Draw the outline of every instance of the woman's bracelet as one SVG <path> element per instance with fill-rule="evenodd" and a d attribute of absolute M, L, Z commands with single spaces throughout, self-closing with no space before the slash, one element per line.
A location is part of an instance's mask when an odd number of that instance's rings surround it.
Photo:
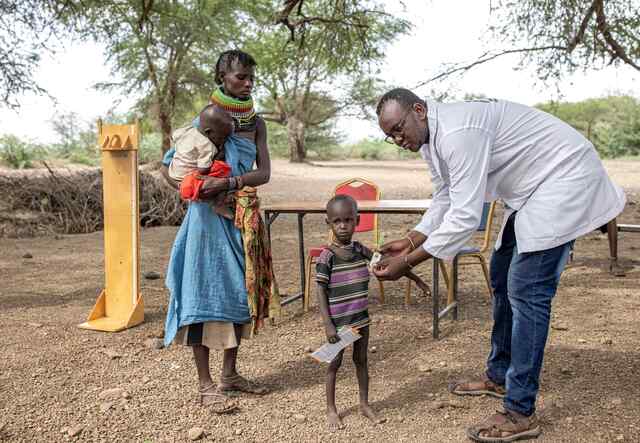
<path fill-rule="evenodd" d="M 241 176 L 237 176 L 235 177 L 236 181 L 236 189 L 238 190 L 242 190 L 243 186 L 244 187 L 242 178 Z"/>
<path fill-rule="evenodd" d="M 409 235 L 407 235 L 406 238 L 410 242 L 412 250 L 410 251 L 413 251 L 417 248 L 416 247 L 412 239 L 411 239 Z"/>
<path fill-rule="evenodd" d="M 230 191 L 234 190 L 237 186 L 237 181 L 235 177 L 229 177 L 228 180 L 228 190 Z"/>
<path fill-rule="evenodd" d="M 410 270 L 411 269 L 413 268 L 413 267 L 410 263 L 408 259 L 408 255 L 405 255 L 404 258 L 404 262 Z"/>

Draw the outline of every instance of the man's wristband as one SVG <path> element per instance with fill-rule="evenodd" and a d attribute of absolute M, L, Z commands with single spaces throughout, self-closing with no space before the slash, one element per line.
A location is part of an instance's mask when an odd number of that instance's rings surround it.
<path fill-rule="evenodd" d="M 411 239 L 409 235 L 408 236 L 407 234 L 406 239 L 409 241 L 411 245 L 411 251 L 414 251 L 416 248 L 415 244 L 412 239 Z"/>

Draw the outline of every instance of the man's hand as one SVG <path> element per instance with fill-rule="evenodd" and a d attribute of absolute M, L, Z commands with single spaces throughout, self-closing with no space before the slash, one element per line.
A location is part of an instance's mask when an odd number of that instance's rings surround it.
<path fill-rule="evenodd" d="M 210 199 L 214 197 L 221 192 L 228 190 L 228 179 L 208 176 L 197 176 L 197 178 L 204 181 L 203 185 L 201 189 L 200 194 L 201 198 L 206 199 Z"/>
<path fill-rule="evenodd" d="M 405 260 L 405 255 L 401 255 L 396 257 L 391 257 L 381 260 L 375 267 L 373 271 L 374 275 L 380 280 L 396 280 L 405 275 L 410 269 Z"/>
<path fill-rule="evenodd" d="M 325 332 L 327 339 L 328 342 L 333 344 L 339 342 L 340 338 L 338 337 L 337 332 L 335 327 L 332 323 L 330 324 L 325 324 Z"/>
<path fill-rule="evenodd" d="M 404 239 L 395 240 L 384 244 L 380 249 L 380 253 L 384 256 L 390 256 L 394 257 L 406 255 L 412 251 L 411 242 L 406 238 L 402 238 Z"/>

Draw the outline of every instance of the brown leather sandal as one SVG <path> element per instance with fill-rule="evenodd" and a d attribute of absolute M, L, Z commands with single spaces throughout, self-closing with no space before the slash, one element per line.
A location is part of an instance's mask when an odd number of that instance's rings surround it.
<path fill-rule="evenodd" d="M 467 436 L 476 442 L 491 443 L 512 442 L 518 440 L 523 440 L 536 438 L 542 433 L 537 418 L 534 414 L 529 417 L 520 416 L 506 409 L 496 413 L 488 418 L 482 423 L 467 429 Z"/>
<path fill-rule="evenodd" d="M 218 391 L 214 383 L 203 388 L 199 389 L 199 397 L 200 405 L 203 406 L 210 407 L 215 414 L 227 414 L 235 411 L 239 409 L 239 406 L 237 402 Z"/>
<path fill-rule="evenodd" d="M 502 399 L 506 392 L 505 387 L 495 383 L 486 376 L 479 380 L 462 380 L 453 382 L 448 385 L 448 391 L 453 394 L 462 396 L 467 395 L 474 396 L 487 395 Z M 481 387 L 472 387 L 472 385 L 481 385 Z"/>

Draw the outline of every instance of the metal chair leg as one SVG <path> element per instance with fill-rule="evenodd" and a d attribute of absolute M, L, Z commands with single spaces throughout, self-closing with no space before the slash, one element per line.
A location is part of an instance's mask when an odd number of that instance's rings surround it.
<path fill-rule="evenodd" d="M 446 267 L 445 263 L 441 260 L 439 260 L 440 269 L 447 288 L 449 288 L 450 282 L 448 273 Z"/>
<path fill-rule="evenodd" d="M 482 267 L 487 285 L 489 296 L 491 298 L 493 294 L 491 285 L 490 276 L 487 264 L 485 259 L 483 255 L 478 255 L 479 260 Z"/>
<path fill-rule="evenodd" d="M 453 284 L 447 284 L 447 306 L 451 304 L 455 301 L 454 284 L 452 283 L 456 282 L 456 281 L 458 277 L 457 272 L 457 267 L 452 266 L 450 267 L 451 271 L 450 275 L 451 279 L 450 282 Z M 446 275 L 444 271 L 443 270 L 443 274 Z"/>

